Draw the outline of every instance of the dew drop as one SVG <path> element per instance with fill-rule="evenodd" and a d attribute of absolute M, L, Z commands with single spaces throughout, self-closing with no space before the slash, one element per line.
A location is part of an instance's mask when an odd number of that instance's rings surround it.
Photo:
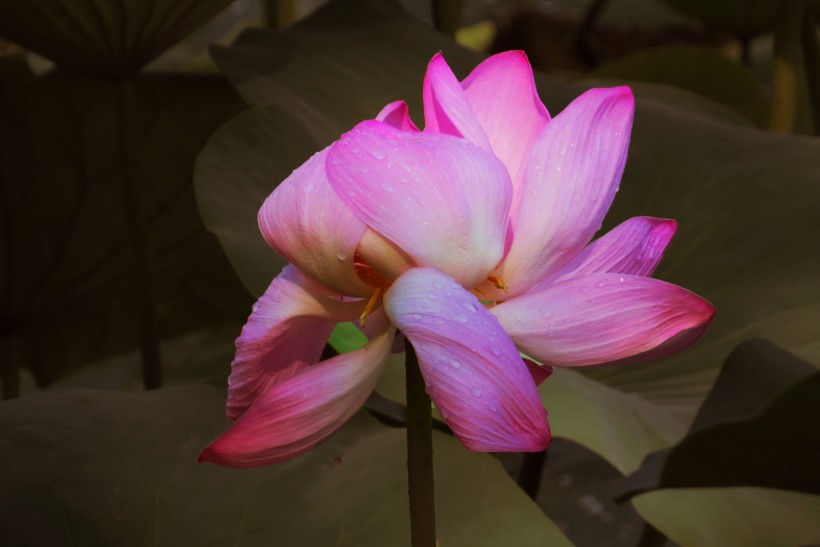
<path fill-rule="evenodd" d="M 384 152 L 378 149 L 370 149 L 369 152 L 372 157 L 377 160 L 382 160 L 386 157 L 384 153 Z"/>
<path fill-rule="evenodd" d="M 344 251 L 343 250 L 339 250 L 341 251 L 338 251 L 337 256 L 338 260 L 342 261 L 346 260 L 347 257 Z"/>
<path fill-rule="evenodd" d="M 453 359 L 449 362 L 452 367 L 457 369 L 461 367 L 461 362 L 457 360 Z"/>
<path fill-rule="evenodd" d="M 483 391 L 481 388 L 473 388 L 471 391 L 472 395 L 476 397 L 480 397 L 482 395 Z"/>

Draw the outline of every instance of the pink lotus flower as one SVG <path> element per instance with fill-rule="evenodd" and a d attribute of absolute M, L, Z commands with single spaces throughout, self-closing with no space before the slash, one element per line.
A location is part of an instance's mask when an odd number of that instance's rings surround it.
<path fill-rule="evenodd" d="M 259 225 L 267 242 L 290 262 L 255 305 L 239 339 L 229 381 L 227 414 L 237 422 L 203 451 L 199 459 L 239 468 L 273 464 L 307 451 L 333 434 L 357 411 L 374 388 L 387 362 L 398 328 L 416 350 L 429 395 L 456 436 L 468 449 L 480 451 L 542 451 L 550 442 L 550 430 L 536 384 L 547 376 L 551 367 L 635 362 L 658 358 L 691 345 L 703 334 L 715 311 L 709 303 L 682 288 L 650 278 L 676 228 L 675 221 L 641 217 L 630 219 L 590 244 L 618 188 L 627 155 L 634 105 L 630 88 L 593 89 L 583 94 L 552 120 L 537 95 L 530 66 L 523 52 L 506 52 L 486 60 L 460 83 L 439 54 L 431 60 L 424 84 L 425 132 L 416 129 L 403 102 L 390 103 L 374 120 L 362 122 L 292 173 L 268 198 L 259 212 Z M 317 362 L 334 324 L 367 316 L 368 344 L 359 350 Z M 522 360 L 519 350 L 548 366 Z"/>

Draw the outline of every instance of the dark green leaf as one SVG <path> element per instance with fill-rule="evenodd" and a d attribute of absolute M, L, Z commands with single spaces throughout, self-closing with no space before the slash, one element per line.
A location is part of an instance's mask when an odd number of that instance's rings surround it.
<path fill-rule="evenodd" d="M 724 0 L 720 1 L 702 0 L 663 0 L 669 5 L 687 14 L 700 20 L 708 27 L 728 32 L 743 38 L 749 38 L 772 28 L 776 17 L 778 0 Z"/>
<path fill-rule="evenodd" d="M 229 4 L 233 0 L 120 0 L 116 2 L 109 0 L 38 0 L 34 1 L 0 0 L 0 35 L 59 63 L 82 71 L 108 76 L 131 76 L 148 62 L 207 21 Z"/>
<path fill-rule="evenodd" d="M 594 76 L 599 77 L 657 83 L 675 86 L 717 101 L 736 111 L 759 126 L 764 124 L 767 109 L 758 83 L 752 72 L 744 66 L 728 59 L 712 48 L 689 45 L 673 45 L 644 50 L 606 64 L 595 70 Z"/>
<path fill-rule="evenodd" d="M 622 486 L 622 497 L 628 497 L 650 490 L 665 488 L 729 486 L 755 486 L 820 494 L 820 469 L 817 465 L 817 458 L 820 453 L 820 431 L 816 426 L 820 418 L 820 371 L 769 342 L 753 339 L 738 346 L 728 358 L 715 385 L 707 397 L 686 437 L 672 448 L 650 454 L 640 469 L 625 480 Z"/>
<path fill-rule="evenodd" d="M 4 545 L 151 545 L 175 547 L 185 545 L 333 545 L 368 546 L 409 544 L 404 429 L 384 427 L 362 413 L 326 443 L 295 460 L 263 469 L 237 470 L 196 463 L 198 451 L 224 428 L 224 391 L 206 387 L 188 387 L 133 394 L 103 391 L 48 392 L 0 404 L 0 464 L 3 495 L 0 499 L 0 542 Z M 448 436 L 436 434 L 435 458 L 439 537 L 443 546 L 571 545 L 539 508 L 521 492 L 491 455 L 470 453 Z"/>

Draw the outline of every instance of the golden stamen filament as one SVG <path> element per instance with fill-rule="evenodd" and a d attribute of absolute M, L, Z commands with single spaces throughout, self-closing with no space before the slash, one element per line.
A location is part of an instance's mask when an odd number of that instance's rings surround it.
<path fill-rule="evenodd" d="M 487 279 L 489 281 L 498 289 L 502 290 L 504 293 L 508 293 L 509 289 L 507 285 L 504 280 L 499 278 L 495 276 L 488 276 Z"/>
<path fill-rule="evenodd" d="M 380 286 L 375 289 L 363 312 L 362 313 L 359 318 L 361 326 L 363 327 L 365 326 L 366 316 L 370 314 L 384 291 L 384 287 Z"/>

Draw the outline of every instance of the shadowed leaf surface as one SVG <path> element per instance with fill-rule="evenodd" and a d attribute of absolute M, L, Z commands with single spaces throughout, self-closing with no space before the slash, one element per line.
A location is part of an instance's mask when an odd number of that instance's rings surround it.
<path fill-rule="evenodd" d="M 83 390 L 53 391 L 0 404 L 0 476 L 5 494 L 0 498 L 0 543 L 7 545 L 153 545 L 174 547 L 181 545 L 325 545 L 376 546 L 409 544 L 404 429 L 384 427 L 362 413 L 322 446 L 289 462 L 262 469 L 238 470 L 196 463 L 198 451 L 224 428 L 224 391 L 209 387 L 185 387 L 135 393 Z M 535 504 L 520 491 L 492 456 L 467 452 L 456 440 L 436 433 L 435 456 L 439 538 L 443 545 L 464 546 L 529 545 L 571 545 Z"/>
<path fill-rule="evenodd" d="M 137 187 L 155 280 L 158 323 L 161 336 L 175 335 L 218 319 L 242 320 L 248 314 L 249 301 L 213 237 L 204 230 L 195 203 L 191 182 L 193 160 L 210 133 L 224 120 L 237 112 L 238 101 L 232 90 L 218 78 L 180 77 L 144 77 L 133 83 L 134 104 L 125 140 L 129 156 L 127 165 L 121 162 L 122 136 L 117 106 L 118 84 L 56 72 L 35 78 L 22 61 L 4 58 L 0 71 L 0 178 L 0 268 L 0 331 L 17 339 L 21 364 L 31 368 L 40 383 L 47 383 L 78 366 L 137 345 L 136 313 L 132 277 L 133 265 L 125 219 L 121 177 L 125 167 Z"/>
<path fill-rule="evenodd" d="M 621 495 L 626 498 L 648 490 L 664 488 L 730 486 L 751 486 L 803 491 L 807 493 L 820 494 L 820 470 L 817 465 L 817 458 L 820 453 L 820 431 L 816 426 L 820 418 L 820 371 L 773 344 L 762 340 L 751 340 L 742 344 L 732 352 L 685 438 L 672 448 L 649 454 L 639 470 L 623 481 Z"/>

